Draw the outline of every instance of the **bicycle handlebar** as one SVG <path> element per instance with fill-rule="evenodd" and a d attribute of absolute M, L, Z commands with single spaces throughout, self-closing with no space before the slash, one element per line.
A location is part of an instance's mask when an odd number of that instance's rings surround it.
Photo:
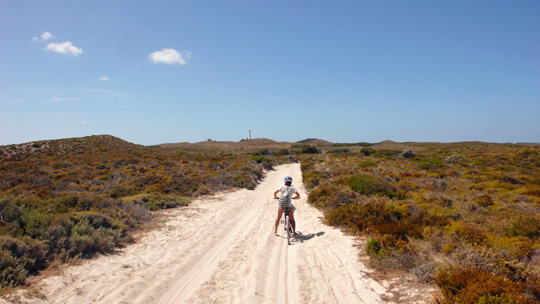
<path fill-rule="evenodd" d="M 300 199 L 300 197 L 294 197 L 291 199 Z M 275 197 L 274 197 L 274 199 L 280 199 Z"/>

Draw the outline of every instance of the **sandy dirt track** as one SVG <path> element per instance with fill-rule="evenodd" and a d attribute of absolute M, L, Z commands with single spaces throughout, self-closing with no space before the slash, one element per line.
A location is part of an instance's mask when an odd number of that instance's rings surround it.
<path fill-rule="evenodd" d="M 366 275 L 370 271 L 358 259 L 358 248 L 354 247 L 354 240 L 335 229 L 322 224 L 320 218 L 323 214 L 306 203 L 307 195 L 301 183 L 300 164 L 278 166 L 274 171 L 267 172 L 267 176 L 255 190 L 239 190 L 196 200 L 190 206 L 167 211 L 166 221 L 161 228 L 147 233 L 136 243 L 125 248 L 121 252 L 85 262 L 81 265 L 67 267 L 61 275 L 44 278 L 39 285 L 46 299 L 21 299 L 25 303 L 300 303 L 381 303 L 392 297 L 385 287 Z M 297 230 L 302 234 L 291 246 L 287 246 L 281 226 L 278 230 L 281 236 L 273 235 L 273 225 L 277 211 L 277 201 L 273 199 L 273 193 L 288 175 L 293 177 L 293 183 L 299 190 L 302 199 L 293 201 L 297 207 Z"/>

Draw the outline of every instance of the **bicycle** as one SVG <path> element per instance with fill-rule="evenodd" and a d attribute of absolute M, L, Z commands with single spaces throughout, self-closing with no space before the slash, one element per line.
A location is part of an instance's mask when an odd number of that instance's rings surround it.
<path fill-rule="evenodd" d="M 284 224 L 284 229 L 287 233 L 287 241 L 288 245 L 291 245 L 291 236 L 293 232 L 292 227 L 290 221 L 289 213 L 291 212 L 291 208 L 289 207 L 287 207 L 283 209 L 284 219 L 282 220 Z M 292 198 L 295 199 L 299 199 L 297 198 Z"/>
<path fill-rule="evenodd" d="M 283 210 L 284 216 L 284 229 L 287 233 L 287 241 L 288 245 L 291 245 L 291 240 L 290 242 L 292 231 L 292 227 L 291 227 L 289 215 L 290 209 L 289 207 L 288 207 Z"/>

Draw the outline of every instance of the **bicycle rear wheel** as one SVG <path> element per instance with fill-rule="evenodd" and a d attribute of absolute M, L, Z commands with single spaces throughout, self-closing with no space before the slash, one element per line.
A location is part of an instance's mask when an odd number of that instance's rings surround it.
<path fill-rule="evenodd" d="M 291 240 L 291 229 L 289 217 L 287 215 L 286 220 L 286 224 L 287 236 L 287 240 L 289 246 L 291 243 L 290 238 Z"/>

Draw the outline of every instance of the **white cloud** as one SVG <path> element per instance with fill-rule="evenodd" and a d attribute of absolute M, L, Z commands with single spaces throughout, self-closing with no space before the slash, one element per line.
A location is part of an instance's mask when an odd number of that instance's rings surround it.
<path fill-rule="evenodd" d="M 82 120 L 81 122 L 80 120 L 80 124 L 87 124 L 87 121 Z"/>
<path fill-rule="evenodd" d="M 64 101 L 76 101 L 81 99 L 78 97 L 73 97 L 63 98 L 52 96 L 50 100 L 52 102 L 54 102 L 59 101 L 57 102 Z"/>
<path fill-rule="evenodd" d="M 106 76 L 103 76 L 99 78 L 99 81 L 108 81 L 111 79 Z"/>
<path fill-rule="evenodd" d="M 182 55 L 182 54 L 175 50 L 174 49 L 166 48 L 167 49 L 163 49 L 160 51 L 156 51 L 150 54 L 149 57 L 152 61 L 154 63 L 178 64 L 184 65 L 186 62 Z M 185 52 L 185 56 L 187 60 L 188 59 L 192 56 L 190 52 Z"/>
<path fill-rule="evenodd" d="M 54 36 L 49 32 L 44 32 L 41 36 L 41 37 L 43 40 L 47 40 L 53 38 Z"/>
<path fill-rule="evenodd" d="M 49 43 L 46 48 L 48 50 L 63 54 L 69 54 L 75 56 L 82 54 L 82 49 L 80 48 L 75 47 L 71 42 L 65 41 L 67 42 L 57 43 Z"/>
<path fill-rule="evenodd" d="M 40 35 L 40 38 L 36 36 L 34 37 L 33 38 L 34 41 L 43 41 L 48 40 L 54 37 L 50 32 L 44 32 L 44 33 Z"/>

